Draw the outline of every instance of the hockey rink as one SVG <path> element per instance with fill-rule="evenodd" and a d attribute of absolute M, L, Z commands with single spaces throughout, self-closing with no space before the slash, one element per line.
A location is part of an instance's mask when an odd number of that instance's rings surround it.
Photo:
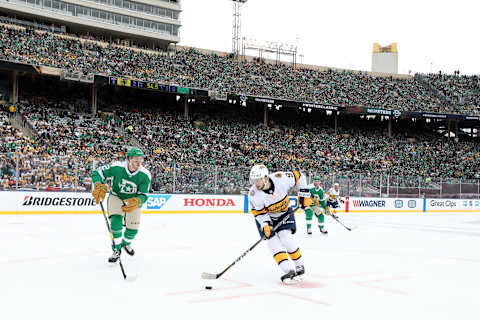
<path fill-rule="evenodd" d="M 136 251 L 134 258 L 122 253 L 126 274 L 137 277 L 135 281 L 124 281 L 118 265 L 108 265 L 107 258 L 112 253 L 103 215 L 0 215 L 2 254 L 0 261 L 0 318 L 4 320 L 29 319 L 281 319 L 478 319 L 480 280 L 480 213 L 429 213 L 339 214 L 346 225 L 358 227 L 349 232 L 330 217 L 326 218 L 327 236 L 322 236 L 315 227 L 313 236 L 306 236 L 304 213 L 297 213 L 297 239 L 303 254 L 306 269 L 305 282 L 290 287 L 280 283 L 281 272 L 263 242 L 218 280 L 203 280 L 200 276 L 202 272 L 219 273 L 258 239 L 253 216 L 248 214 L 211 214 L 143 215 L 139 233 L 132 245 Z M 205 290 L 206 285 L 212 285 L 214 290 Z"/>

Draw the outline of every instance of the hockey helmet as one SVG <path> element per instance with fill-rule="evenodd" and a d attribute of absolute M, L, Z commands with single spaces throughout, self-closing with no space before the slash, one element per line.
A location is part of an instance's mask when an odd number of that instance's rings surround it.
<path fill-rule="evenodd" d="M 126 154 L 127 157 L 132 157 L 139 156 L 143 157 L 145 156 L 142 150 L 138 148 L 135 147 L 131 147 Z"/>
<path fill-rule="evenodd" d="M 267 167 L 264 165 L 254 165 L 251 170 L 249 176 L 250 183 L 253 184 L 255 179 L 263 178 L 269 174 Z"/>

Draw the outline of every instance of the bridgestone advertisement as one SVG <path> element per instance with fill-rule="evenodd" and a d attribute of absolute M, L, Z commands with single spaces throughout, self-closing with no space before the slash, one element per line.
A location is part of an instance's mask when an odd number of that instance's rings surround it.
<path fill-rule="evenodd" d="M 3 205 L 0 209 L 0 214 L 101 214 L 100 207 L 95 202 L 90 193 L 44 192 L 23 192 L 0 191 L 0 201 Z M 149 194 L 148 199 L 142 207 L 142 212 L 146 214 L 191 214 L 195 213 L 206 214 L 226 214 L 249 213 L 249 198 L 244 195 L 221 195 Z M 412 198 L 370 198 L 346 197 L 344 203 L 335 211 L 347 214 L 351 213 L 398 212 L 434 213 L 447 212 L 480 212 L 480 199 L 434 199 Z M 290 207 L 295 208 L 298 204 L 297 197 L 290 197 Z M 299 210 L 300 215 L 303 210 Z"/>
<path fill-rule="evenodd" d="M 0 214 L 94 214 L 101 213 L 99 205 L 96 205 L 94 200 L 90 193 L 39 192 L 12 192 L 6 191 L 0 193 L 0 200 L 2 207 L 0 210 Z M 142 213 L 245 213 L 245 196 L 241 195 L 172 195 L 150 194 L 142 209 Z M 104 202 L 106 207 L 106 199 Z"/>

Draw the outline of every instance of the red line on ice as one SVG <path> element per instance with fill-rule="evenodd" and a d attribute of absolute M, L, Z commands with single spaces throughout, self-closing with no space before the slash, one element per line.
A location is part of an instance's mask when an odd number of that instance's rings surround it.
<path fill-rule="evenodd" d="M 364 287 L 380 290 L 388 292 L 406 295 L 408 294 L 408 292 L 401 290 L 393 289 L 391 288 L 374 285 L 370 284 L 373 283 L 382 282 L 386 281 L 395 280 L 401 280 L 413 278 L 412 276 L 402 276 L 398 277 L 394 277 L 382 279 L 377 279 L 364 281 L 356 282 L 354 283 L 359 286 Z"/>
<path fill-rule="evenodd" d="M 104 253 L 104 251 L 93 250 L 89 250 L 91 251 L 86 252 L 67 254 L 60 255 L 54 256 L 49 256 L 37 257 L 21 259 L 2 261 L 0 261 L 0 264 L 7 264 L 22 263 L 36 261 L 41 261 L 57 259 L 81 255 L 86 255 Z"/>
<path fill-rule="evenodd" d="M 312 274 L 309 275 L 316 278 L 328 279 L 326 278 L 348 278 L 361 276 L 376 275 L 383 273 L 381 272 L 366 272 L 362 273 L 344 274 L 330 275 Z"/>
<path fill-rule="evenodd" d="M 322 301 L 309 298 L 302 297 L 295 295 L 278 291 L 269 291 L 271 292 L 256 293 L 239 295 L 222 297 L 193 300 L 189 301 L 189 303 L 201 303 L 219 301 L 223 301 L 235 299 L 255 297 L 255 296 L 278 295 L 284 296 L 309 302 L 321 305 L 327 306 L 331 306 L 331 304 Z"/>
<path fill-rule="evenodd" d="M 250 287 L 254 286 L 251 284 L 245 283 L 229 279 L 221 279 L 224 281 L 230 282 L 235 284 L 237 285 L 227 287 L 215 288 L 211 291 L 221 291 L 237 289 Z M 174 292 L 170 292 L 165 294 L 167 296 L 180 295 L 198 293 L 203 293 L 207 290 L 203 289 L 200 289 L 202 290 L 191 290 Z"/>

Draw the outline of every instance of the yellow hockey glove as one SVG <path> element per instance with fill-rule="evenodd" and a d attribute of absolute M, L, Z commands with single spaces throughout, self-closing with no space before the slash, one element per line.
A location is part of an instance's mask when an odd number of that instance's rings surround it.
<path fill-rule="evenodd" d="M 263 227 L 263 232 L 266 238 L 267 239 L 269 239 L 272 235 L 273 237 L 273 232 L 271 223 L 266 223 Z"/>
<path fill-rule="evenodd" d="M 133 197 L 135 198 L 131 198 L 124 200 L 125 204 L 126 205 L 122 206 L 122 210 L 126 213 L 127 213 L 131 212 L 139 207 L 141 203 L 141 199 L 137 197 Z"/>
<path fill-rule="evenodd" d="M 96 182 L 94 188 L 93 192 L 92 190 L 92 195 L 94 198 L 96 202 L 96 204 L 98 204 L 103 201 L 108 190 L 108 188 L 106 184 L 103 184 L 99 182 Z"/>

